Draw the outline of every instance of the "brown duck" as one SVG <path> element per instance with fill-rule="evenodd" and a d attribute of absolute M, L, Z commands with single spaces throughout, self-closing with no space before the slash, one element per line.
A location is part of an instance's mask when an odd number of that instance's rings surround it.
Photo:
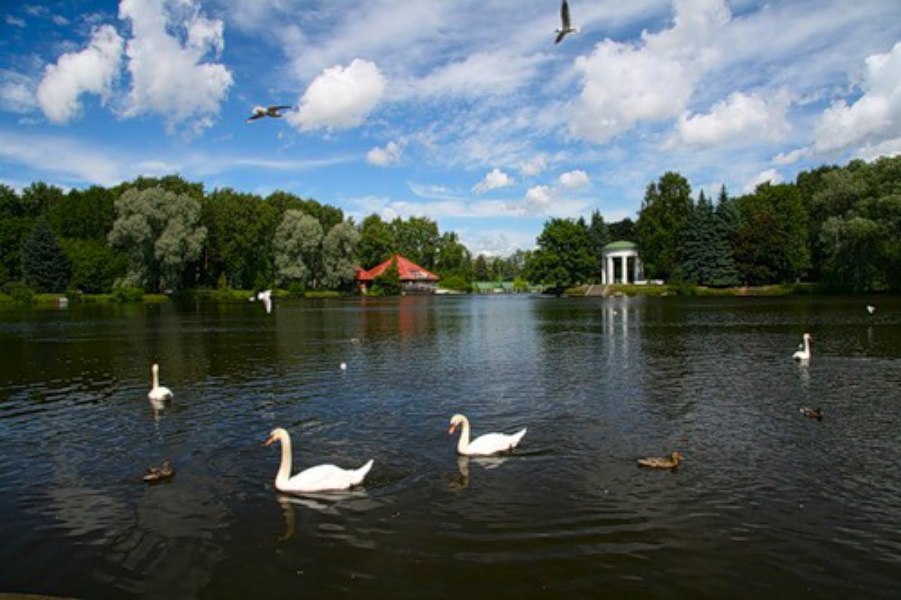
<path fill-rule="evenodd" d="M 679 452 L 673 452 L 669 458 L 663 457 L 651 457 L 638 459 L 639 465 L 651 468 L 666 469 L 674 469 L 679 465 L 683 457 Z"/>
<path fill-rule="evenodd" d="M 148 467 L 146 474 L 144 475 L 143 480 L 149 483 L 153 483 L 170 479 L 174 476 L 175 472 L 169 460 L 165 460 L 159 467 Z"/>

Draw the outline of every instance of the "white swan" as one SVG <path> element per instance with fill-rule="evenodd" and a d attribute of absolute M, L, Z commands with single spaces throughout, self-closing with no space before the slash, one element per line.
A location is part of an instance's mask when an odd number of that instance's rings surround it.
<path fill-rule="evenodd" d="M 264 445 L 270 445 L 276 441 L 281 442 L 282 450 L 281 463 L 275 479 L 275 486 L 278 491 L 290 493 L 299 493 L 344 490 L 361 483 L 371 468 L 374 461 L 370 460 L 360 468 L 353 470 L 343 469 L 331 464 L 325 464 L 311 467 L 291 477 L 292 461 L 292 451 L 290 435 L 284 428 L 275 428 L 271 433 Z"/>
<path fill-rule="evenodd" d="M 456 414 L 451 418 L 448 433 L 452 434 L 456 431 L 457 427 L 463 425 L 457 448 L 458 454 L 472 456 L 487 456 L 515 448 L 528 430 L 524 428 L 515 434 L 490 433 L 482 435 L 470 442 L 470 425 L 468 420 L 463 414 Z"/>
<path fill-rule="evenodd" d="M 569 8 L 567 0 L 563 0 L 561 6 L 561 27 L 555 30 L 557 34 L 555 40 L 555 44 L 559 44 L 567 34 L 573 33 L 577 33 L 581 30 L 577 27 L 571 26 Z"/>
<path fill-rule="evenodd" d="M 793 359 L 798 360 L 805 361 L 811 359 L 810 341 L 814 338 L 808 333 L 803 333 L 803 347 L 796 351 L 793 355 Z"/>
<path fill-rule="evenodd" d="M 154 363 L 151 368 L 152 378 L 152 387 L 148 394 L 148 398 L 155 407 L 159 407 L 164 402 L 172 399 L 173 394 L 169 388 L 159 385 L 159 368 L 158 364 Z"/>

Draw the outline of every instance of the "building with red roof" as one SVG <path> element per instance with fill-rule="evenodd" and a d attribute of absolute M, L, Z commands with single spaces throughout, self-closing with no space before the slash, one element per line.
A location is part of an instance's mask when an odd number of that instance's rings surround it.
<path fill-rule="evenodd" d="M 369 270 L 358 268 L 356 276 L 356 281 L 359 289 L 362 293 L 366 293 L 372 283 L 386 271 L 392 264 L 396 264 L 403 293 L 435 293 L 440 277 L 399 254 L 395 255 Z"/>

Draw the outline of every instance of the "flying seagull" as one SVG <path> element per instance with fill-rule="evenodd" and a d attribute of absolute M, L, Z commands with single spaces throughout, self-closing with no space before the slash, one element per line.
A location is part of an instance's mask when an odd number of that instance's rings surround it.
<path fill-rule="evenodd" d="M 267 106 L 269 107 L 255 106 L 252 110 L 252 114 L 247 120 L 248 123 L 261 118 L 268 117 L 279 118 L 283 116 L 280 111 L 293 108 L 291 106 L 279 105 Z"/>
<path fill-rule="evenodd" d="M 580 31 L 578 27 L 574 27 L 571 25 L 569 9 L 567 0 L 563 0 L 561 7 L 561 27 L 556 30 L 557 36 L 555 40 L 555 44 L 559 44 L 567 34 L 573 33 L 577 33 Z"/>

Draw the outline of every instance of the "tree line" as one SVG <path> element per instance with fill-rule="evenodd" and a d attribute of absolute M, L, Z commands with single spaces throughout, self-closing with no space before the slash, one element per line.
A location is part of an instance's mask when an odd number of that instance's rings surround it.
<path fill-rule="evenodd" d="M 179 177 L 140 178 L 111 187 L 64 190 L 40 181 L 19 192 L 0 183 L 0 286 L 25 285 L 37 292 L 79 291 L 99 294 L 123 287 L 151 292 L 192 288 L 261 289 L 276 286 L 301 294 L 309 290 L 352 290 L 356 267 L 369 268 L 399 253 L 441 276 L 443 286 L 468 291 L 473 281 L 517 280 L 559 288 L 600 281 L 602 247 L 615 239 L 637 242 L 648 278 L 715 287 L 813 281 L 838 289 L 856 291 L 901 290 L 901 157 L 852 162 L 843 167 L 826 166 L 800 174 L 794 183 L 761 185 L 752 193 L 732 198 L 723 187 L 714 201 L 701 191 L 695 199 L 687 179 L 671 171 L 647 186 L 638 219 L 606 223 L 598 210 L 587 219 L 549 219 L 531 251 L 518 251 L 507 257 L 473 256 L 454 232 L 440 232 L 435 221 L 420 216 L 388 221 L 373 213 L 357 224 L 337 208 L 279 190 L 265 197 L 224 188 L 211 191 Z"/>
<path fill-rule="evenodd" d="M 723 186 L 714 201 L 701 190 L 695 199 L 686 177 L 669 171 L 647 187 L 637 221 L 606 226 L 599 211 L 589 219 L 552 219 L 547 222 L 524 269 L 528 280 L 559 288 L 600 281 L 601 249 L 612 240 L 625 240 L 637 243 L 647 277 L 670 282 L 714 287 L 749 286 L 806 281 L 819 283 L 828 289 L 856 291 L 901 291 L 901 156 L 880 158 L 870 163 L 855 159 L 844 167 L 826 166 L 800 173 L 794 183 L 760 185 L 751 193 L 731 198 Z"/>

